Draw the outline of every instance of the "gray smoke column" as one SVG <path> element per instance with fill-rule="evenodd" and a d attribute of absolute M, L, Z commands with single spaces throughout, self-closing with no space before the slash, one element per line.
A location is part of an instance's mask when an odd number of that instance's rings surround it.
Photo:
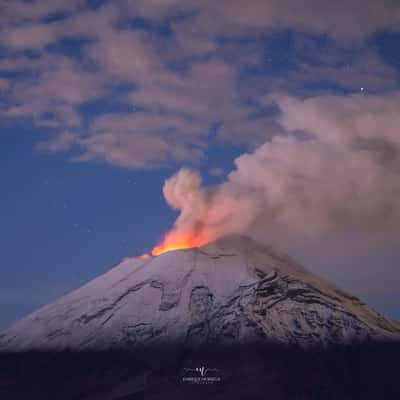
<path fill-rule="evenodd" d="M 281 110 L 279 122 L 286 134 L 274 137 L 250 153 L 242 155 L 235 160 L 236 167 L 228 176 L 226 181 L 218 186 L 209 188 L 201 186 L 201 178 L 196 172 L 183 168 L 165 182 L 164 193 L 167 202 L 174 208 L 180 210 L 180 214 L 168 236 L 172 236 L 194 233 L 204 242 L 226 234 L 247 233 L 255 227 L 279 226 L 303 236 L 312 236 L 354 228 L 381 229 L 398 226 L 400 222 L 400 93 L 394 93 L 386 96 L 371 96 L 357 95 L 346 97 L 324 96 L 303 100 L 285 96 L 277 96 L 265 100 L 275 102 Z"/>

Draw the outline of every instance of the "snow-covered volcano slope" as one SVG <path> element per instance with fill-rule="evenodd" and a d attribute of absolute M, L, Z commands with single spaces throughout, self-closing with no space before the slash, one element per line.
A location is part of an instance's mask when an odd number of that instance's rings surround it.
<path fill-rule="evenodd" d="M 400 338 L 400 329 L 397 323 L 388 321 L 354 297 L 338 289 L 305 270 L 286 256 L 246 238 L 237 236 L 223 238 L 202 248 L 174 251 L 147 260 L 129 259 L 75 291 L 40 309 L 18 322 L 0 336 L 0 350 L 21 350 L 102 349 L 171 343 L 195 346 L 207 343 L 224 344 L 264 342 L 268 341 L 303 345 L 324 345 L 369 340 L 388 340 Z"/>

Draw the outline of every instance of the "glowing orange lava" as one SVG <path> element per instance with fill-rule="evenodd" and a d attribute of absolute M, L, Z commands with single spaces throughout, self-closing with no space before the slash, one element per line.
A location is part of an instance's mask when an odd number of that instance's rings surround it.
<path fill-rule="evenodd" d="M 190 233 L 179 233 L 171 232 L 165 236 L 163 240 L 160 244 L 155 246 L 151 251 L 151 256 L 158 256 L 169 251 L 199 247 L 211 241 L 203 235 L 201 235 Z M 137 258 L 146 259 L 150 257 L 150 254 L 147 253 Z"/>
<path fill-rule="evenodd" d="M 151 252 L 153 256 L 157 256 L 169 251 L 192 248 L 194 247 L 198 247 L 204 244 L 205 242 L 198 238 L 192 236 L 194 235 L 181 236 L 177 237 L 174 235 L 170 236 L 166 236 L 162 243 L 159 245 L 155 246 Z"/>

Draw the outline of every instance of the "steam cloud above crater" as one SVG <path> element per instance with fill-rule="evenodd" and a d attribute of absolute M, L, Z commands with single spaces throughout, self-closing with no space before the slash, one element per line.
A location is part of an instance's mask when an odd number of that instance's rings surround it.
<path fill-rule="evenodd" d="M 377 230 L 398 225 L 400 221 L 400 151 L 400 114 L 400 93 L 394 93 L 383 97 L 356 95 L 347 98 L 331 96 L 322 96 L 304 100 L 281 96 L 266 100 L 276 102 L 280 109 L 279 122 L 287 134 L 276 136 L 250 153 L 242 155 L 235 160 L 236 168 L 230 173 L 225 182 L 215 187 L 201 187 L 202 179 L 196 172 L 184 168 L 165 182 L 164 195 L 170 207 L 180 210 L 180 214 L 167 237 L 171 240 L 194 233 L 201 244 L 226 234 L 250 232 L 254 227 L 279 226 L 303 236 L 312 236 L 360 227 Z"/>

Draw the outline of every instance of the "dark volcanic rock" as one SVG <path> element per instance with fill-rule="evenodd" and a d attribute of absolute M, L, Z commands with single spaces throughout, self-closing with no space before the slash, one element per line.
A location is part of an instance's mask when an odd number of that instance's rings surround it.
<path fill-rule="evenodd" d="M 302 348 L 275 344 L 270 345 L 201 346 L 196 349 L 179 348 L 166 346 L 139 351 L 69 352 L 4 353 L 0 355 L 0 398 L 10 400 L 36 399 L 41 400 L 110 400 L 219 399 L 259 399 L 288 400 L 294 399 L 321 400 L 396 400 L 400 398 L 399 371 L 400 344 L 392 342 L 323 348 Z M 204 367 L 205 377 L 195 370 Z M 209 382 L 204 378 L 213 378 Z"/>

